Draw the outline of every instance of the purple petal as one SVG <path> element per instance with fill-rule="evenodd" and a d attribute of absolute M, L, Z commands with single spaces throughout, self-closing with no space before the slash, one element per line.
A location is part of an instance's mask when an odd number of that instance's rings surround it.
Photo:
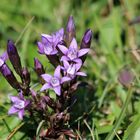
<path fill-rule="evenodd" d="M 12 106 L 9 110 L 8 113 L 9 115 L 17 113 L 19 110 L 20 109 L 16 109 L 16 108 Z"/>
<path fill-rule="evenodd" d="M 38 44 L 39 53 L 42 54 L 44 54 L 44 45 L 40 42 L 36 43 Z"/>
<path fill-rule="evenodd" d="M 82 65 L 82 60 L 79 58 L 74 59 L 73 61 Z"/>
<path fill-rule="evenodd" d="M 51 36 L 47 34 L 41 34 L 42 38 L 42 43 L 46 43 L 46 41 L 52 42 L 52 36 Z"/>
<path fill-rule="evenodd" d="M 47 55 L 51 55 L 53 53 L 54 49 L 52 45 L 53 44 L 47 43 L 44 47 L 44 53 Z"/>
<path fill-rule="evenodd" d="M 65 69 L 68 69 L 70 65 L 67 60 L 66 62 L 64 59 L 63 64 Z"/>
<path fill-rule="evenodd" d="M 67 48 L 63 45 L 58 44 L 58 47 L 62 53 L 66 55 L 68 51 L 68 48 Z"/>
<path fill-rule="evenodd" d="M 77 72 L 76 75 L 83 76 L 88 76 L 83 72 Z"/>
<path fill-rule="evenodd" d="M 19 119 L 21 119 L 22 121 L 24 114 L 24 109 L 23 109 L 19 111 L 18 114 Z"/>
<path fill-rule="evenodd" d="M 56 32 L 52 34 L 52 41 L 54 46 L 56 47 L 59 42 L 63 40 L 64 30 L 62 27 L 61 29 Z"/>
<path fill-rule="evenodd" d="M 57 50 L 53 50 L 50 54 L 50 55 L 54 55 L 58 53 L 58 51 Z"/>
<path fill-rule="evenodd" d="M 65 61 L 71 60 L 66 56 L 62 56 L 60 60 L 61 61 L 67 60 Z"/>
<path fill-rule="evenodd" d="M 72 79 L 70 77 L 64 76 L 66 77 L 62 77 L 61 82 L 61 84 L 65 82 L 70 81 Z"/>
<path fill-rule="evenodd" d="M 73 49 L 73 48 L 77 50 L 78 48 L 77 42 L 75 38 L 74 37 L 70 44 L 69 49 Z"/>
<path fill-rule="evenodd" d="M 67 73 L 71 75 L 75 75 L 76 71 L 76 65 L 75 64 L 71 64 L 67 70 Z"/>
<path fill-rule="evenodd" d="M 0 58 L 5 62 L 8 58 L 8 56 L 7 51 L 3 53 Z"/>
<path fill-rule="evenodd" d="M 82 64 L 81 63 L 77 63 L 75 64 L 76 68 L 76 72 L 77 71 L 81 68 Z"/>
<path fill-rule="evenodd" d="M 62 27 L 58 32 L 60 36 L 63 36 L 64 34 L 64 29 Z"/>
<path fill-rule="evenodd" d="M 61 76 L 60 72 L 61 68 L 60 64 L 59 66 L 57 66 L 54 73 L 54 77 L 60 78 Z"/>
<path fill-rule="evenodd" d="M 1 57 L 0 60 L 0 68 L 4 63 L 4 61 Z"/>
<path fill-rule="evenodd" d="M 47 74 L 42 74 L 41 76 L 46 82 L 50 82 L 50 81 L 52 77 L 51 75 Z"/>
<path fill-rule="evenodd" d="M 61 86 L 58 86 L 53 88 L 56 94 L 59 96 L 61 95 Z"/>
<path fill-rule="evenodd" d="M 80 57 L 86 54 L 86 52 L 87 54 L 90 49 L 81 49 L 80 51 L 79 49 L 78 56 L 79 57 Z"/>
<path fill-rule="evenodd" d="M 44 84 L 40 90 L 41 91 L 47 90 L 47 89 L 51 88 L 51 85 L 47 83 L 45 84 Z"/>
<path fill-rule="evenodd" d="M 15 96 L 10 96 L 10 99 L 13 103 L 17 101 L 18 100 L 20 100 L 19 97 Z"/>
<path fill-rule="evenodd" d="M 64 29 L 62 28 L 56 32 L 52 34 L 53 42 L 55 42 L 55 45 L 57 45 L 57 43 L 63 39 L 64 31 Z"/>

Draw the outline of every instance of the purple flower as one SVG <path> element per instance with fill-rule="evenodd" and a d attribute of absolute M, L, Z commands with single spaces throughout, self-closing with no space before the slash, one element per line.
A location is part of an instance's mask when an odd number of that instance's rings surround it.
<path fill-rule="evenodd" d="M 76 76 L 78 75 L 81 76 L 85 76 L 87 75 L 83 72 L 81 72 L 79 71 L 81 67 L 82 63 L 73 63 L 69 64 L 65 59 L 63 62 L 64 67 L 62 67 L 62 68 L 65 73 L 65 75 L 66 75 L 72 79 Z"/>
<path fill-rule="evenodd" d="M 20 92 L 19 95 L 19 97 L 15 96 L 10 96 L 10 98 L 13 104 L 13 106 L 9 109 L 8 114 L 11 115 L 17 113 L 18 113 L 18 117 L 21 119 L 23 119 L 24 113 L 24 109 L 30 104 L 30 100 L 24 99 L 22 92 Z"/>
<path fill-rule="evenodd" d="M 88 48 L 84 49 L 80 49 L 79 51 L 77 43 L 75 38 L 73 38 L 72 42 L 70 44 L 69 48 L 68 48 L 63 45 L 60 45 L 59 43 L 58 47 L 64 55 L 63 57 L 62 55 L 61 61 L 65 61 L 63 60 L 77 62 L 79 63 L 81 61 L 80 57 L 86 54 L 87 52 L 88 54 L 89 49 Z"/>
<path fill-rule="evenodd" d="M 41 91 L 43 91 L 47 89 L 53 89 L 54 90 L 56 94 L 60 96 L 61 94 L 61 84 L 67 81 L 72 80 L 70 78 L 66 76 L 61 78 L 61 72 L 60 74 L 61 67 L 59 66 L 57 66 L 56 70 L 55 68 L 54 76 L 48 74 L 44 74 L 43 73 L 42 78 L 47 82 L 42 86 Z"/>
<path fill-rule="evenodd" d="M 53 55 L 57 53 L 58 52 L 56 48 L 57 44 L 61 41 L 63 40 L 64 30 L 63 28 L 53 34 L 51 35 L 46 34 L 42 34 L 42 41 L 40 42 L 38 42 L 39 53 L 49 55 Z"/>
<path fill-rule="evenodd" d="M 7 52 L 4 52 L 0 57 L 0 67 L 2 67 L 2 66 L 8 58 Z"/>

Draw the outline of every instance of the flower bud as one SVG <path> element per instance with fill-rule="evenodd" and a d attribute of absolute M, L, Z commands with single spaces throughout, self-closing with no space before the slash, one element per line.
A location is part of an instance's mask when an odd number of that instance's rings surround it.
<path fill-rule="evenodd" d="M 40 76 L 45 73 L 45 70 L 43 66 L 40 61 L 36 58 L 34 58 L 34 69 L 38 76 L 41 83 L 42 84 L 46 83 L 45 82 L 43 78 Z"/>
<path fill-rule="evenodd" d="M 85 33 L 83 37 L 81 42 L 80 49 L 90 48 L 91 44 L 92 34 L 92 32 L 89 28 Z M 85 55 L 81 57 L 83 63 L 85 61 L 86 57 L 86 55 Z"/>
<path fill-rule="evenodd" d="M 48 106 L 49 106 L 54 109 L 56 108 L 56 105 L 54 101 L 51 97 L 47 96 L 45 96 L 43 97 Z"/>
<path fill-rule="evenodd" d="M 86 48 L 90 48 L 92 36 L 92 32 L 89 28 L 85 33 L 82 39 L 81 46 L 80 47 L 81 49 Z"/>
<path fill-rule="evenodd" d="M 40 61 L 36 58 L 34 58 L 34 68 L 38 76 L 40 76 L 45 73 L 44 67 L 43 66 Z"/>
<path fill-rule="evenodd" d="M 31 94 L 33 98 L 36 98 L 37 93 L 32 89 L 30 89 Z"/>
<path fill-rule="evenodd" d="M 121 84 L 126 87 L 129 87 L 132 83 L 134 79 L 134 75 L 131 70 L 127 69 L 124 69 L 120 71 L 118 79 Z"/>
<path fill-rule="evenodd" d="M 18 89 L 20 88 L 20 86 L 17 80 L 12 72 L 6 64 L 3 64 L 1 68 L 0 69 L 0 70 L 2 74 L 8 82 L 13 88 Z"/>
<path fill-rule="evenodd" d="M 12 40 L 8 40 L 7 46 L 7 50 L 8 56 L 10 60 L 10 61 L 14 68 L 17 74 L 19 74 L 21 77 L 21 72 L 22 70 L 20 58 L 16 48 Z"/>
<path fill-rule="evenodd" d="M 65 40 L 68 46 L 69 46 L 69 45 L 72 40 L 76 35 L 75 28 L 74 20 L 72 16 L 70 16 L 67 23 L 66 28 Z"/>
<path fill-rule="evenodd" d="M 27 68 L 23 68 L 22 73 L 22 80 L 25 85 L 29 86 L 30 82 L 30 74 Z"/>

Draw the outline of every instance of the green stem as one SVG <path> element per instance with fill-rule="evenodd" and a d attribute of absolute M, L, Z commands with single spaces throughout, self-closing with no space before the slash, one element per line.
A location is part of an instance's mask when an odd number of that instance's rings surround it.
<path fill-rule="evenodd" d="M 113 140 L 113 139 L 115 135 L 114 130 L 116 132 L 118 128 L 123 120 L 126 110 L 131 99 L 133 89 L 131 86 L 128 91 L 128 92 L 125 102 L 123 106 L 120 114 L 117 120 L 114 125 L 113 129 L 112 130 L 107 136 L 105 139 L 106 140 Z"/>

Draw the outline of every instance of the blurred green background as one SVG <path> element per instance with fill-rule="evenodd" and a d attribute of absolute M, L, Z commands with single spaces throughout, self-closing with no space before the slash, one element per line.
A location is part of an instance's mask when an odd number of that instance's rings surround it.
<path fill-rule="evenodd" d="M 93 131 L 97 140 L 99 139 L 103 140 L 106 135 L 112 128 L 115 120 L 118 116 L 121 110 L 122 105 L 124 102 L 128 91 L 119 84 L 117 79 L 120 69 L 126 66 L 132 69 L 137 78 L 136 85 L 137 83 L 136 91 L 133 96 L 133 109 L 130 105 L 126 114 L 124 121 L 119 129 L 117 133 L 122 140 L 139 140 L 140 138 L 140 112 L 139 89 L 140 85 L 139 80 L 140 67 L 139 63 L 140 61 L 139 50 L 138 50 L 140 43 L 140 24 L 129 25 L 130 21 L 134 19 L 138 16 L 140 16 L 140 0 L 60 0 L 62 1 L 54 0 L 0 0 L 0 54 L 5 51 L 8 39 L 12 39 L 15 43 L 21 34 L 23 34 L 17 44 L 18 49 L 24 66 L 30 67 L 33 83 L 36 82 L 36 76 L 33 72 L 33 58 L 37 56 L 46 67 L 47 71 L 51 69 L 44 56 L 39 56 L 37 52 L 37 42 L 40 38 L 41 33 L 49 34 L 66 25 L 69 15 L 73 15 L 75 22 L 77 34 L 76 32 L 77 40 L 79 44 L 86 29 L 88 28 L 92 29 L 94 37 L 92 41 L 91 49 L 88 57 L 84 65 L 84 69 L 88 76 L 85 78 L 81 78 L 81 80 L 86 81 L 86 89 L 80 86 L 77 94 L 79 103 L 77 105 L 74 112 L 78 110 L 79 113 L 73 114 L 75 122 L 72 123 L 72 127 L 76 129 L 78 123 L 87 129 L 86 134 L 82 129 L 76 133 L 90 140 L 92 134 L 88 129 L 83 117 L 85 113 L 90 113 L 86 120 Z M 0 138 L 5 140 L 8 135 L 20 122 L 16 117 L 7 117 L 7 111 L 10 105 L 9 102 L 8 95 L 15 92 L 8 84 L 2 76 L 0 76 Z M 17 133 L 13 139 L 27 139 L 25 134 Z M 22 33 L 27 24 L 29 24 L 24 33 Z M 116 136 L 114 139 L 118 139 Z M 10 63 L 9 65 L 12 69 Z"/>

